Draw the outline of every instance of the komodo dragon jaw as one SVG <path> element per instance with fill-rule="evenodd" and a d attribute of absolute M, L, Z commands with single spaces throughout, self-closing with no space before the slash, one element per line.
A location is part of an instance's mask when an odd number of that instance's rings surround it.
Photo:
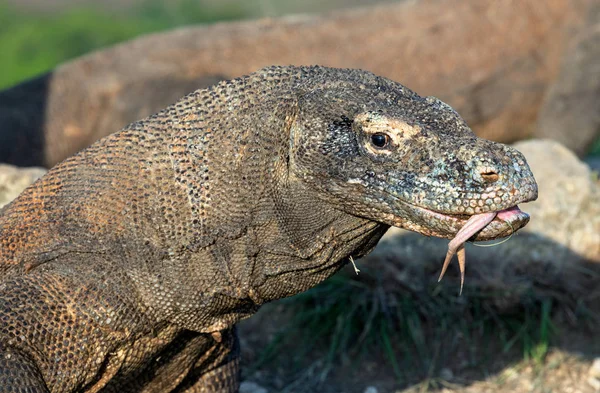
<path fill-rule="evenodd" d="M 308 183 L 325 191 L 326 199 L 332 199 L 348 213 L 417 232 L 429 236 L 453 239 L 473 215 L 495 212 L 500 213 L 470 238 L 474 240 L 491 240 L 509 235 L 527 224 L 530 216 L 518 209 L 517 204 L 537 199 L 537 184 L 523 155 L 512 147 L 476 137 L 460 116 L 448 105 L 433 97 L 421 97 L 399 84 L 384 86 L 375 91 L 356 90 L 354 106 L 345 89 L 343 101 L 334 88 L 323 94 L 329 99 L 330 106 L 318 108 L 311 107 L 305 112 L 300 101 L 300 116 L 303 126 L 292 126 L 292 164 Z M 332 113 L 338 114 L 337 118 L 327 117 Z M 344 101 L 344 106 L 339 106 L 335 103 Z M 326 99 L 314 100 L 323 103 Z"/>

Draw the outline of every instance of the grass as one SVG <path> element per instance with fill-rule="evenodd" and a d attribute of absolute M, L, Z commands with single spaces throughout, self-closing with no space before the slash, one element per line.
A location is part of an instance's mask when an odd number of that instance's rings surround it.
<path fill-rule="evenodd" d="M 436 284 L 434 274 L 422 290 L 414 290 L 400 282 L 393 285 L 378 270 L 361 267 L 362 274 L 357 278 L 350 275 L 337 275 L 311 290 L 283 301 L 290 318 L 259 357 L 249 375 L 259 369 L 271 367 L 274 360 L 281 361 L 283 353 L 292 358 L 290 365 L 300 373 L 307 370 L 320 381 L 324 382 L 337 364 L 353 367 L 366 357 L 380 354 L 389 373 L 394 373 L 399 387 L 419 382 L 424 390 L 441 386 L 448 381 L 439 380 L 440 370 L 451 365 L 459 367 L 459 376 L 470 372 L 489 373 L 497 366 L 493 363 L 498 357 L 529 361 L 534 367 L 541 367 L 553 340 L 559 333 L 553 322 L 554 316 L 564 305 L 554 292 L 549 293 L 511 288 L 491 290 L 487 286 L 467 285 L 462 296 L 458 296 L 455 282 Z M 320 357 L 318 364 L 306 365 L 307 360 Z M 505 307 L 507 300 L 512 306 Z"/>
<path fill-rule="evenodd" d="M 46 71 L 65 61 L 97 49 L 147 33 L 173 28 L 178 26 L 224 20 L 237 19 L 244 16 L 242 9 L 229 6 L 205 7 L 203 3 L 193 0 L 179 0 L 171 2 L 152 0 L 142 2 L 139 7 L 123 12 L 111 12 L 88 8 L 73 8 L 63 13 L 38 14 L 19 10 L 0 1 L 0 51 L 2 58 L 0 65 L 0 89 L 5 88 Z"/>
<path fill-rule="evenodd" d="M 600 138 L 593 143 L 589 153 L 592 156 L 600 156 Z"/>

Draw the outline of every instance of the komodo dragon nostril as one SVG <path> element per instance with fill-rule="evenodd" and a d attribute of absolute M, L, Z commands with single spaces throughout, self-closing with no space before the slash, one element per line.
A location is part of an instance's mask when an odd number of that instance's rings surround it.
<path fill-rule="evenodd" d="M 480 172 L 480 174 L 483 180 L 487 183 L 494 183 L 494 182 L 498 181 L 499 177 L 498 173 L 494 170 L 489 168 L 486 168 Z"/>

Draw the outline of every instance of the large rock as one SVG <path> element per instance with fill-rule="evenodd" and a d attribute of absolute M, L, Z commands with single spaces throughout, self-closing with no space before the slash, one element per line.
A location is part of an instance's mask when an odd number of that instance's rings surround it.
<path fill-rule="evenodd" d="M 573 31 L 584 25 L 588 9 L 595 0 L 531 0 L 509 1 L 483 0 L 420 0 L 314 16 L 300 16 L 184 28 L 147 36 L 88 55 L 63 65 L 48 74 L 0 93 L 0 160 L 24 166 L 40 165 L 51 166 L 103 136 L 164 107 L 182 95 L 221 79 L 239 76 L 271 64 L 318 64 L 336 67 L 363 68 L 403 83 L 421 94 L 438 96 L 456 108 L 480 136 L 501 141 L 513 141 L 531 136 L 545 94 L 558 75 L 562 56 Z M 577 96 L 579 90 L 568 92 Z"/>
<path fill-rule="evenodd" d="M 576 157 L 574 153 L 555 141 L 545 140 L 534 140 L 517 143 L 513 145 L 525 155 L 538 183 L 539 189 L 539 197 L 537 201 L 522 206 L 532 217 L 530 223 L 523 229 L 527 232 L 551 241 L 588 260 L 600 261 L 600 182 L 597 175 L 592 172 L 590 167 Z M 557 259 L 560 254 L 556 254 L 556 250 L 545 250 L 553 252 L 550 256 Z M 536 251 L 543 253 L 542 249 Z"/>
<path fill-rule="evenodd" d="M 570 41 L 558 76 L 555 83 L 549 89 L 540 113 L 535 136 L 545 138 L 551 138 L 560 142 L 580 155 L 586 154 L 593 141 L 597 139 L 600 131 L 600 2 L 596 2 L 590 11 L 587 24 L 578 31 L 574 39 Z"/>

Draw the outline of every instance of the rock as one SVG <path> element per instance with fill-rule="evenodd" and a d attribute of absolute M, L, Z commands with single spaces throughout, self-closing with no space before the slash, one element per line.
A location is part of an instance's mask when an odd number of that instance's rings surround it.
<path fill-rule="evenodd" d="M 600 3 L 596 2 L 589 10 L 586 25 L 582 27 L 568 45 L 562 63 L 560 71 L 554 83 L 547 92 L 539 117 L 537 127 L 534 135 L 539 138 L 550 138 L 560 142 L 581 156 L 585 155 L 593 142 L 600 137 L 600 26 Z"/>
<path fill-rule="evenodd" d="M 589 377 L 587 381 L 590 386 L 597 392 L 600 392 L 600 380 L 597 379 L 592 377 Z"/>
<path fill-rule="evenodd" d="M 247 381 L 243 382 L 242 382 L 240 386 L 239 393 L 267 393 L 268 391 L 264 388 L 257 384 L 253 382 Z"/>
<path fill-rule="evenodd" d="M 26 187 L 43 175 L 46 171 L 45 169 L 36 167 L 28 168 L 19 168 L 9 165 L 0 164 L 0 207 L 1 207 L 8 203 L 21 193 Z"/>
<path fill-rule="evenodd" d="M 596 358 L 593 362 L 591 367 L 590 368 L 589 372 L 589 376 L 587 380 L 588 384 L 593 387 L 596 391 L 600 392 L 600 358 Z"/>
<path fill-rule="evenodd" d="M 378 389 L 376 387 L 372 386 L 368 386 L 364 391 L 364 393 L 378 393 Z"/>
<path fill-rule="evenodd" d="M 600 379 L 600 358 L 596 358 L 593 362 L 591 368 L 590 366 L 589 374 L 591 377 L 598 378 Z"/>
<path fill-rule="evenodd" d="M 600 261 L 600 183 L 587 164 L 578 159 L 573 152 L 556 142 L 547 140 L 531 140 L 513 145 L 524 154 L 538 183 L 539 197 L 537 201 L 522 206 L 531 216 L 531 222 L 524 228 L 524 232 L 536 235 L 552 241 L 589 260 Z M 556 246 L 554 250 L 542 250 L 536 248 L 532 250 L 544 254 L 552 251 L 552 257 L 557 259 L 562 252 L 557 255 Z"/>

